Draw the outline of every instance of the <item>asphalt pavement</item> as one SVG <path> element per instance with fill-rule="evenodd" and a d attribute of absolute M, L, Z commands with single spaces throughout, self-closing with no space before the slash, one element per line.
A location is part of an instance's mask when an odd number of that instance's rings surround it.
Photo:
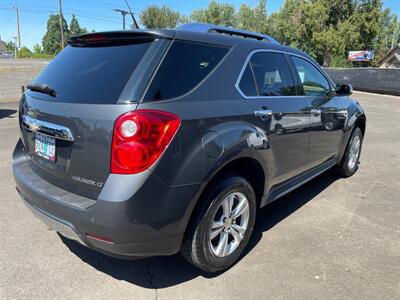
<path fill-rule="evenodd" d="M 16 192 L 11 169 L 11 154 L 19 136 L 17 121 L 17 103 L 0 103 L 0 299 L 247 299 L 400 299 L 400 97 L 355 92 L 354 96 L 365 109 L 367 116 L 367 131 L 362 152 L 360 169 L 352 178 L 339 179 L 329 171 L 281 199 L 261 210 L 248 252 L 237 265 L 222 274 L 210 275 L 200 271 L 189 265 L 178 255 L 134 261 L 122 261 L 104 256 L 66 239 L 47 229 L 23 204 Z"/>

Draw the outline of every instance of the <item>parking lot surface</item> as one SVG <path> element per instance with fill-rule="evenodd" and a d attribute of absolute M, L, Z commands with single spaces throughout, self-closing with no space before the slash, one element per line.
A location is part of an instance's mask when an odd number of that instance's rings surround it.
<path fill-rule="evenodd" d="M 48 64 L 49 60 L 39 59 L 20 59 L 4 58 L 0 58 L 0 102 L 10 101 L 17 101 L 21 94 L 21 86 L 25 86 L 30 83 L 43 68 Z"/>
<path fill-rule="evenodd" d="M 331 299 L 400 299 L 400 97 L 360 93 L 355 92 L 354 97 L 364 106 L 367 116 L 367 132 L 364 143 L 359 171 L 351 178 L 341 179 L 328 172 L 263 209 L 259 213 L 254 235 L 248 252 L 238 264 L 222 274 L 210 275 L 197 270 L 189 265 L 178 255 L 134 261 L 125 261 L 109 258 L 85 248 L 50 231 L 28 211 L 17 194 L 12 176 L 11 165 L 11 154 L 19 136 L 15 103 L 0 103 L 0 299 L 88 299 Z"/>

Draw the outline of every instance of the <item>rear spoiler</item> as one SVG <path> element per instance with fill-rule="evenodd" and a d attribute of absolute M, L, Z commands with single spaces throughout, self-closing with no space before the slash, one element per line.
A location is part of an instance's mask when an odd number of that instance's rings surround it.
<path fill-rule="evenodd" d="M 151 41 L 155 39 L 161 38 L 168 39 L 173 39 L 175 35 L 175 30 L 127 30 L 125 31 L 114 31 L 90 33 L 83 34 L 75 36 L 69 38 L 67 42 L 69 45 L 78 46 L 87 46 L 94 45 L 119 44 L 126 44 L 138 42 L 142 42 Z"/>

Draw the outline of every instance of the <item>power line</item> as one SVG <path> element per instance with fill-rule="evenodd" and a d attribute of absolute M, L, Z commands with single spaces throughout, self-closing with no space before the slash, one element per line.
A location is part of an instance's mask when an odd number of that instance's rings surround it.
<path fill-rule="evenodd" d="M 138 23 L 137 23 L 133 13 L 128 2 L 128 0 L 125 0 L 125 2 L 127 6 L 129 11 L 132 18 L 133 23 L 136 29 L 140 29 Z"/>
<path fill-rule="evenodd" d="M 98 20 L 106 22 L 116 23 L 117 24 L 121 24 L 121 22 L 116 20 L 103 18 L 102 17 L 88 16 L 90 15 L 79 14 L 72 12 L 66 11 L 68 12 L 63 12 L 64 15 L 70 15 L 74 14 L 77 16 L 86 18 L 91 19 Z M 30 13 L 40 14 L 47 13 L 53 14 L 57 14 L 57 12 L 53 10 L 43 10 L 25 9 L 19 9 L 19 11 Z M 15 9 L 8 8 L 4 8 L 0 7 L 0 10 L 7 10 L 12 11 Z"/>

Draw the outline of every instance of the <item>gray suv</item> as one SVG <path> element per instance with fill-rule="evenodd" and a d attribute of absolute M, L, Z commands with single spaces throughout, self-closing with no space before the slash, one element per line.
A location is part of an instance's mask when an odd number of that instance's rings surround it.
<path fill-rule="evenodd" d="M 238 261 L 251 237 L 258 209 L 268 204 L 332 167 L 343 177 L 356 173 L 366 124 L 365 115 L 358 102 L 348 98 L 352 91 L 350 84 L 336 85 L 312 59 L 302 52 L 280 44 L 273 38 L 256 33 L 204 24 L 186 24 L 174 30 L 136 30 L 85 34 L 71 38 L 67 46 L 37 77 L 28 87 L 20 102 L 19 117 L 21 136 L 13 154 L 13 171 L 18 191 L 26 205 L 51 228 L 63 235 L 97 251 L 120 258 L 136 258 L 181 253 L 190 263 L 209 272 L 224 270 Z"/>

